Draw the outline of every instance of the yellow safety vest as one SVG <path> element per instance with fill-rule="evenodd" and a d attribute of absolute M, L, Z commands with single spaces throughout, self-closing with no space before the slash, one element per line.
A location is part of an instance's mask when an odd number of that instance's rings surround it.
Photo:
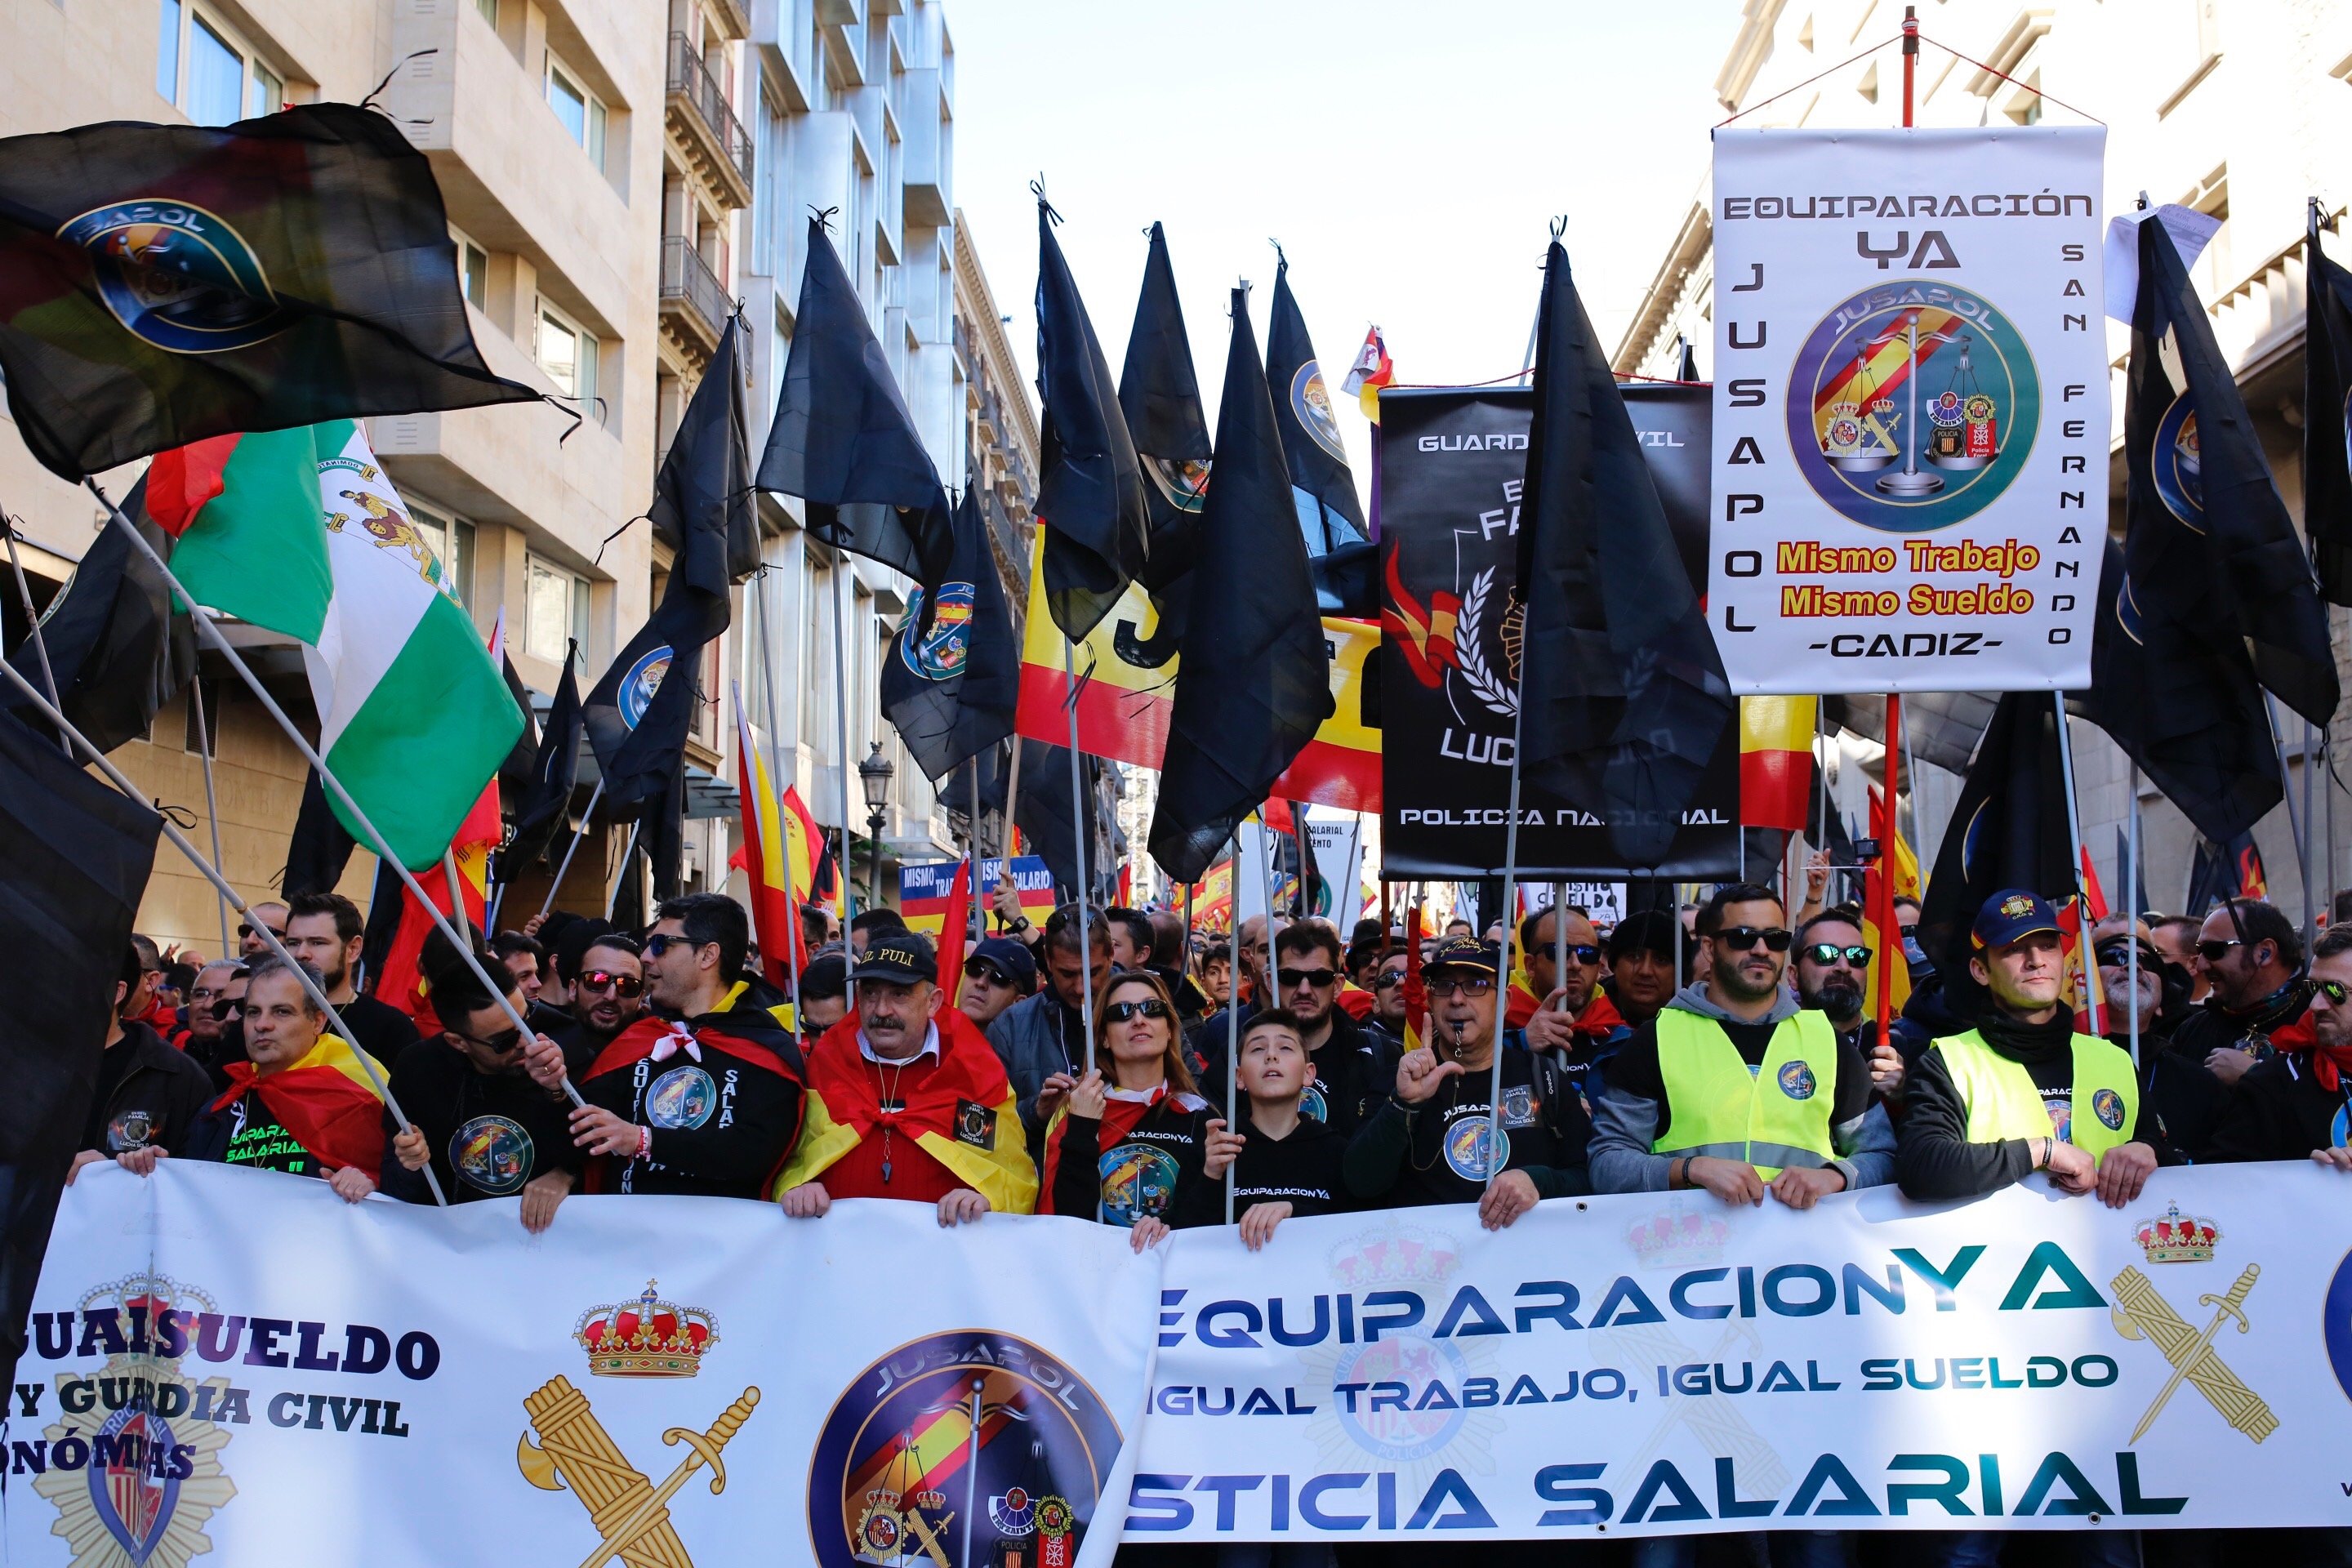
<path fill-rule="evenodd" d="M 1968 1110 L 1966 1137 L 1970 1143 L 2056 1136 L 2096 1158 L 2107 1150 L 2133 1140 L 2140 1097 L 2136 1074 L 2127 1053 L 2105 1040 L 2078 1033 L 2072 1035 L 2073 1088 L 2067 1121 L 2054 1123 L 2027 1068 L 1992 1049 L 1977 1030 L 1935 1041 L 1948 1075 Z"/>
<path fill-rule="evenodd" d="M 1768 1182 L 1784 1167 L 1820 1168 L 1835 1159 L 1830 1123 L 1836 1089 L 1838 1041 L 1827 1016 L 1817 1010 L 1802 1010 L 1778 1025 L 1759 1068 L 1751 1069 L 1717 1021 L 1671 1006 L 1655 1019 L 1659 1065 L 1666 1094 L 1665 1131 L 1653 1145 L 1653 1152 L 1675 1157 L 1715 1157 L 1746 1161 Z"/>

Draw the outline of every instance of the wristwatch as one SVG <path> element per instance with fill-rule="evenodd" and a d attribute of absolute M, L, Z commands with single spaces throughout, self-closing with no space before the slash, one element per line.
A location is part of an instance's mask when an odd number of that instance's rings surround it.
<path fill-rule="evenodd" d="M 1003 923 L 1003 929 L 1014 931 L 1025 931 L 1032 929 L 1032 922 L 1026 916 L 1018 916 L 1009 921 Z"/>

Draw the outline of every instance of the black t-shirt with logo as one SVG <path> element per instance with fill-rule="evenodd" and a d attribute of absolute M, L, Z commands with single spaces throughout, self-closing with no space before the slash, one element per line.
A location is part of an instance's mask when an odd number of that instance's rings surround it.
<path fill-rule="evenodd" d="M 215 1115 L 225 1122 L 226 1143 L 221 1162 L 235 1166 L 317 1177 L 327 1174 L 321 1163 L 273 1113 L 257 1090 L 250 1089 Z"/>
<path fill-rule="evenodd" d="M 528 1182 L 549 1170 L 578 1170 L 582 1160 L 569 1130 L 569 1103 L 520 1073 L 482 1074 L 461 1051 L 436 1037 L 415 1041 L 402 1051 L 390 1077 L 393 1097 L 425 1135 L 433 1170 L 450 1203 L 518 1195 Z M 420 1204 L 433 1201 L 423 1173 L 401 1166 L 390 1145 L 401 1127 L 386 1113 L 386 1147 L 380 1184 L 386 1194 Z"/>
<path fill-rule="evenodd" d="M 1447 1077 L 1431 1098 L 1409 1108 L 1391 1098 L 1350 1141 L 1343 1169 L 1354 1197 L 1368 1206 L 1392 1207 L 1478 1201 L 1487 1181 L 1492 1077 L 1489 1068 Z M 1502 1132 L 1507 1148 L 1503 1169 L 1528 1171 L 1542 1198 L 1571 1195 L 1591 1190 L 1585 1170 L 1591 1123 L 1574 1087 L 1549 1058 L 1530 1055 L 1514 1030 L 1502 1052 Z"/>

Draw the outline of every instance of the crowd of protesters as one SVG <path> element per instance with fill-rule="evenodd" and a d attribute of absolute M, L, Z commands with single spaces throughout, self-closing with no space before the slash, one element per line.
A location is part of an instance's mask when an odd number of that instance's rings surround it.
<path fill-rule="evenodd" d="M 1638 912 L 1602 933 L 1581 909 L 1549 909 L 1480 936 L 1464 921 L 1414 943 L 1379 922 L 1244 920 L 1236 942 L 1161 913 L 1066 905 L 1033 925 L 1007 882 L 995 897 L 995 928 L 942 975 L 932 942 L 879 907 L 840 928 L 824 910 L 804 910 L 795 985 L 767 981 L 741 905 L 711 892 L 668 900 L 642 932 L 561 914 L 462 953 L 437 935 L 425 944 L 418 1015 L 360 992 L 361 912 L 334 893 L 253 906 L 235 957 L 166 955 L 140 937 L 126 954 L 79 1165 L 109 1158 L 143 1174 L 165 1158 L 208 1160 L 321 1179 L 352 1203 L 378 1192 L 414 1203 L 519 1197 L 522 1226 L 543 1231 L 571 1192 L 692 1194 L 776 1202 L 793 1223 L 820 1221 L 837 1198 L 897 1198 L 930 1205 L 942 1226 L 995 1213 L 1055 1213 L 1126 1228 L 1139 1251 L 1177 1228 L 1226 1224 L 1255 1250 L 1292 1215 L 1465 1202 L 1500 1229 L 1548 1197 L 1700 1188 L 1725 1203 L 1811 1209 L 1823 1195 L 1886 1183 L 1920 1200 L 1966 1199 L 2043 1173 L 2053 1190 L 2120 1207 L 2165 1163 L 2307 1160 L 2352 1173 L 2352 922 L 2326 928 L 2313 947 L 2273 905 L 2236 898 L 2203 916 L 2106 920 L 2089 936 L 2106 999 L 2103 1037 L 2077 1032 L 2065 932 L 2053 906 L 2029 890 L 1995 893 L 1942 972 L 1919 947 L 1908 900 L 1895 912 L 1911 998 L 1882 1039 L 1864 996 L 1873 954 L 1860 910 L 1822 903 L 1817 874 L 1794 921 L 1772 889 L 1738 882 L 1682 910 Z M 2219 1563 L 2236 1538 L 2188 1531 L 2147 1537 L 2147 1562 Z M 1836 1533 L 1783 1532 L 1755 1546 L 1775 1564 L 1844 1563 Z M 1998 1562 L 2004 1538 L 1991 1533 L 1908 1537 L 1932 1563 Z M 2345 1531 L 2279 1531 L 2277 1562 L 2352 1563 Z M 2076 1531 L 2061 1554 L 2082 1563 L 2138 1561 L 2131 1536 Z M 1611 1545 L 1650 1568 L 1698 1562 L 1696 1537 Z M 1495 1542 L 1480 1559 L 1510 1563 L 1557 1544 Z M 401 1118 L 363 1086 L 383 1076 Z"/>

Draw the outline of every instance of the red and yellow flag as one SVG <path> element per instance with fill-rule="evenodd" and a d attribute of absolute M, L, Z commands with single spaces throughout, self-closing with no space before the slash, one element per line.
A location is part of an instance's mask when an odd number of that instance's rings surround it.
<path fill-rule="evenodd" d="M 1812 779 L 1817 698 L 1812 696 L 1748 696 L 1740 700 L 1740 820 L 1743 825 L 1801 832 L 1808 826 Z"/>
<path fill-rule="evenodd" d="M 1881 853 L 1866 870 L 1864 906 L 1864 937 L 1874 954 L 1864 993 L 1874 1005 L 1883 974 L 1892 985 L 1893 1015 L 1899 1016 L 1911 991 L 1909 967 L 1901 948 L 1899 932 L 1882 926 L 1881 910 L 1887 911 L 1886 925 L 1892 925 L 1892 900 L 1897 897 L 1919 898 L 1920 884 L 1917 858 L 1887 818 L 1881 788 L 1874 784 L 1869 787 L 1871 831 L 1881 846 Z"/>
<path fill-rule="evenodd" d="M 796 909 L 817 901 L 830 905 L 838 915 L 842 912 L 840 879 L 833 865 L 826 837 L 795 788 L 788 787 L 782 792 L 779 826 L 790 874 L 791 897 Z"/>
<path fill-rule="evenodd" d="M 739 704 L 738 776 L 743 845 L 741 860 L 751 889 L 750 909 L 760 950 L 762 969 L 771 983 L 789 993 L 795 967 L 799 963 L 800 928 L 791 865 L 787 858 L 786 837 L 772 785 Z"/>

